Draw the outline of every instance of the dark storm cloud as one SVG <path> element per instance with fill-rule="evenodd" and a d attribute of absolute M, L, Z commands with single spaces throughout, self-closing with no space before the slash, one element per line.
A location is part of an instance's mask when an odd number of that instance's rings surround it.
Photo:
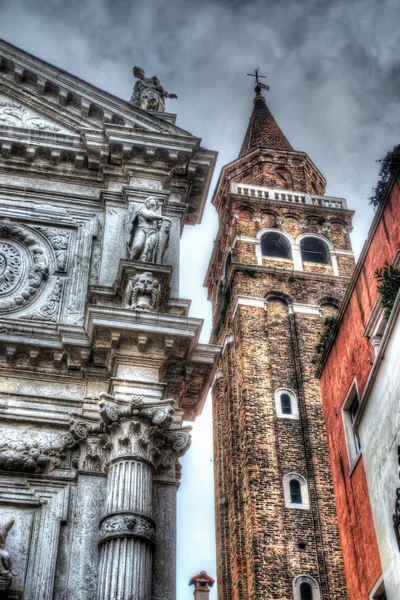
<path fill-rule="evenodd" d="M 400 6 L 398 0 L 250 0 L 243 2 L 236 0 L 143 0 L 136 2 L 124 0 L 0 0 L 0 37 L 120 97 L 129 99 L 133 88 L 132 66 L 143 66 L 148 75 L 157 74 L 167 90 L 179 94 L 179 101 L 169 101 L 167 109 L 178 114 L 178 125 L 203 138 L 203 144 L 220 152 L 219 167 L 237 156 L 252 107 L 252 84 L 246 74 L 259 65 L 271 87 L 268 104 L 294 148 L 307 152 L 328 180 L 327 194 L 347 197 L 349 206 L 357 211 L 353 243 L 359 252 L 373 215 L 367 200 L 378 173 L 377 159 L 400 141 Z M 187 594 L 187 577 L 200 568 L 212 569 L 212 548 L 203 545 L 213 521 L 210 495 L 212 474 L 202 476 L 202 490 L 185 491 L 190 482 L 191 468 L 187 468 L 180 493 L 181 502 L 188 496 L 187 512 L 180 513 L 188 520 L 179 527 L 182 550 L 179 559 L 181 574 L 180 598 Z M 184 233 L 181 278 L 181 296 L 193 298 L 191 315 L 209 317 L 209 307 L 200 291 L 216 228 L 214 209 L 209 205 L 201 226 Z M 191 519 L 197 509 L 206 511 L 206 519 Z M 191 454 L 184 458 L 187 467 L 196 454 L 194 442 Z M 203 341 L 208 341 L 209 321 L 204 329 Z"/>

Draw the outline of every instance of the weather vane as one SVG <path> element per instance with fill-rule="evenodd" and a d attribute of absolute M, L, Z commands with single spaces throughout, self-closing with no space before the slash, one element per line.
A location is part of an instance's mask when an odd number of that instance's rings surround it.
<path fill-rule="evenodd" d="M 256 83 L 255 90 L 258 94 L 262 89 L 269 91 L 269 86 L 259 81 L 259 79 L 267 77 L 259 74 L 259 68 L 258 66 L 255 70 L 254 68 L 254 74 L 248 74 L 246 75 L 251 76 L 256 78 Z"/>

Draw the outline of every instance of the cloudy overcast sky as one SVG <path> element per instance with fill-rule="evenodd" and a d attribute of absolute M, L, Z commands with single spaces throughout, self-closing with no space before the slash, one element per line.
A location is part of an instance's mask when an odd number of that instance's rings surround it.
<path fill-rule="evenodd" d="M 259 65 L 271 88 L 268 97 L 269 107 L 295 149 L 306 151 L 328 180 L 327 194 L 347 198 L 349 207 L 357 211 L 352 238 L 355 251 L 359 253 L 373 215 L 367 199 L 377 178 L 378 166 L 375 161 L 400 141 L 400 6 L 398 0 L 335 0 L 249 0 L 245 1 L 191 0 L 0 0 L 0 37 L 124 99 L 130 99 L 133 84 L 132 67 L 139 64 L 150 75 L 156 74 L 168 91 L 177 93 L 180 99 L 168 101 L 167 110 L 178 114 L 177 124 L 203 139 L 203 146 L 220 151 L 217 169 L 237 156 L 252 107 L 252 84 L 246 74 Z M 187 587 L 188 578 L 203 568 L 215 577 L 212 474 L 211 409 L 209 401 L 203 414 L 194 427 L 192 448 L 184 459 L 182 484 L 179 494 L 178 543 L 178 600 L 190 599 L 192 592 Z M 181 296 L 193 299 L 191 315 L 206 318 L 202 341 L 208 341 L 210 330 L 210 310 L 202 284 L 216 231 L 214 208 L 209 203 L 201 225 L 184 232 L 182 249 Z M 216 600 L 214 589 L 209 600 Z"/>

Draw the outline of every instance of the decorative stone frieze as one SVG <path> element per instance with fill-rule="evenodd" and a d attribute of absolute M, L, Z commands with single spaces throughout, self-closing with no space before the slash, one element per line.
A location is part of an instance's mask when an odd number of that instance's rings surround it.
<path fill-rule="evenodd" d="M 59 132 L 65 132 L 62 127 L 48 121 L 39 115 L 35 114 L 30 110 L 21 104 L 3 96 L 0 96 L 0 126 L 20 127 L 28 129 L 33 129 L 42 131 Z"/>

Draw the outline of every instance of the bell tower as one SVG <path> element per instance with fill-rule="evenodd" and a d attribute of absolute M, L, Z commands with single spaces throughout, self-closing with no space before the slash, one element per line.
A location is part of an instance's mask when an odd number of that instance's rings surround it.
<path fill-rule="evenodd" d="M 327 323 L 331 323 L 345 292 L 354 264 L 349 235 L 353 212 L 348 210 L 345 199 L 325 196 L 326 180 L 305 152 L 294 150 L 272 115 L 257 80 L 253 111 L 238 158 L 223 168 L 213 198 L 219 221 L 219 228 L 206 280 L 213 307 L 213 341 L 223 348 L 213 388 L 218 600 L 340 600 L 347 598 L 319 382 L 315 378 L 316 347 Z"/>

